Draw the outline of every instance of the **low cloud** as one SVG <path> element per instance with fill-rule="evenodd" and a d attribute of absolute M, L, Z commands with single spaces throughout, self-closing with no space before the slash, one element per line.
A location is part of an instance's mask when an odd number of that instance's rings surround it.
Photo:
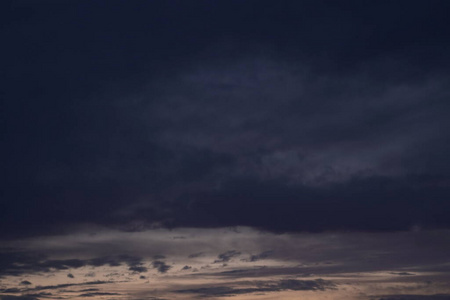
<path fill-rule="evenodd" d="M 128 269 L 131 271 L 139 273 L 146 272 L 149 270 L 146 267 L 142 266 L 133 266 Z"/>
<path fill-rule="evenodd" d="M 118 293 L 102 292 L 94 292 L 90 293 L 84 293 L 79 295 L 79 297 L 88 297 L 105 296 L 110 296 L 120 295 L 122 294 Z"/>
<path fill-rule="evenodd" d="M 153 267 L 157 269 L 159 273 L 166 273 L 171 267 L 172 266 L 168 265 L 163 261 L 153 261 L 152 264 Z"/>
<path fill-rule="evenodd" d="M 251 255 L 249 259 L 249 261 L 254 262 L 260 260 L 265 259 L 272 255 L 274 251 L 270 250 L 269 251 L 265 251 L 259 254 L 255 255 Z"/>
<path fill-rule="evenodd" d="M 33 296 L 29 296 L 27 295 L 23 296 L 19 296 L 3 295 L 5 296 L 0 296 L 0 299 L 3 300 L 39 300 L 39 299 Z"/>
<path fill-rule="evenodd" d="M 204 287 L 193 289 L 177 290 L 176 293 L 193 293 L 198 294 L 203 297 L 220 296 L 228 296 L 258 292 L 276 292 L 285 290 L 306 291 L 323 291 L 327 289 L 333 289 L 337 286 L 333 282 L 320 279 L 315 280 L 281 280 L 277 282 L 256 282 L 254 287 L 244 288 L 238 288 L 227 286 Z"/>
<path fill-rule="evenodd" d="M 416 274 L 408 272 L 391 272 L 390 274 L 402 276 L 409 276 L 416 275 Z"/>
<path fill-rule="evenodd" d="M 197 252 L 199 253 L 194 253 L 189 255 L 188 258 L 195 258 L 199 257 L 204 256 L 204 253 L 202 252 Z"/>
<path fill-rule="evenodd" d="M 380 298 L 377 298 L 377 300 L 450 300 L 450 294 L 436 294 L 432 295 L 394 295 L 384 296 Z"/>
<path fill-rule="evenodd" d="M 239 256 L 242 253 L 240 252 L 235 250 L 231 250 L 226 252 L 225 252 L 218 255 L 218 259 L 213 262 L 216 263 L 222 263 L 230 261 L 233 257 Z"/>
<path fill-rule="evenodd" d="M 111 281 L 102 281 L 98 280 L 96 281 L 92 281 L 80 283 L 68 284 L 49 285 L 45 286 L 37 286 L 34 288 L 28 290 L 42 290 L 53 289 L 57 289 L 75 286 L 76 286 L 95 285 L 111 283 Z"/>
<path fill-rule="evenodd" d="M 15 276 L 19 276 L 23 274 L 29 274 L 41 272 L 45 273 L 54 271 L 55 270 L 62 270 L 75 269 L 87 266 L 97 267 L 109 265 L 110 266 L 118 266 L 125 264 L 131 268 L 135 268 L 142 264 L 142 258 L 135 256 L 126 255 L 108 256 L 99 257 L 91 259 L 66 259 L 62 260 L 46 259 L 47 257 L 38 253 L 30 252 L 23 252 L 10 251 L 6 252 L 0 252 L 0 277 L 9 275 Z M 87 277 L 92 277 L 96 275 L 92 272 L 85 275 Z M 66 277 L 74 278 L 73 274 L 69 273 Z M 21 284 L 26 285 L 25 280 Z"/>

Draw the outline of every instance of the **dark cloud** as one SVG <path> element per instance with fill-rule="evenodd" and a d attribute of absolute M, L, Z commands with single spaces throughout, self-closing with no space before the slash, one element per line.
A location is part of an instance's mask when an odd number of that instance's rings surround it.
<path fill-rule="evenodd" d="M 416 275 L 416 274 L 408 272 L 392 272 L 390 273 L 394 275 L 405 276 L 409 276 Z"/>
<path fill-rule="evenodd" d="M 286 290 L 292 290 L 315 291 L 335 288 L 335 284 L 331 282 L 320 279 L 315 280 L 281 280 L 277 282 L 256 282 L 257 287 L 245 288 L 236 288 L 228 286 L 203 287 L 194 289 L 178 290 L 175 292 L 182 293 L 192 293 L 199 294 L 203 297 L 224 296 L 228 296 L 260 292 L 274 292 Z"/>
<path fill-rule="evenodd" d="M 95 292 L 100 290 L 96 288 L 88 288 L 90 289 L 84 289 L 78 291 L 80 292 Z"/>
<path fill-rule="evenodd" d="M 21 280 L 20 285 L 32 285 L 32 283 L 26 280 L 22 281 Z"/>
<path fill-rule="evenodd" d="M 229 250 L 229 251 L 222 253 L 218 255 L 218 259 L 213 262 L 216 263 L 221 263 L 230 261 L 233 258 L 240 255 L 241 254 L 239 251 L 235 250 Z"/>
<path fill-rule="evenodd" d="M 167 258 L 163 255 L 155 255 L 154 254 L 153 259 L 158 260 L 164 259 Z"/>
<path fill-rule="evenodd" d="M 42 292 L 38 293 L 27 293 L 26 296 L 29 297 L 47 298 L 49 298 L 54 295 L 53 294 L 48 292 Z"/>
<path fill-rule="evenodd" d="M 147 267 L 141 266 L 133 266 L 128 268 L 130 269 L 128 270 L 133 271 L 139 273 L 146 272 L 148 271 Z"/>
<path fill-rule="evenodd" d="M 43 272 L 50 272 L 54 270 L 67 270 L 73 268 L 78 268 L 86 266 L 92 266 L 97 267 L 106 265 L 113 266 L 118 266 L 126 263 L 131 268 L 138 268 L 142 263 L 142 258 L 128 255 L 123 255 L 99 257 L 85 260 L 77 259 L 53 260 L 49 259 L 44 255 L 38 253 L 14 251 L 0 251 L 0 277 L 8 275 L 17 276 L 24 274 Z M 96 276 L 94 272 L 86 273 L 85 276 L 90 277 Z M 73 274 L 68 274 L 66 277 L 73 278 Z"/>
<path fill-rule="evenodd" d="M 398 179 L 391 179 L 380 177 L 371 177 L 362 179 L 354 179 L 348 182 L 335 184 L 322 189 L 305 186 L 297 186 L 287 185 L 279 181 L 261 181 L 245 180 L 232 182 L 219 191 L 189 196 L 190 200 L 184 199 L 190 206 L 179 213 L 180 218 L 174 223 L 179 226 L 184 223 L 194 226 L 213 226 L 217 227 L 232 226 L 237 224 L 257 227 L 268 230 L 283 231 L 293 231 L 300 230 L 321 231 L 328 228 L 341 229 L 352 229 L 375 231 L 396 230 L 410 230 L 416 225 L 426 228 L 446 227 L 447 221 L 447 213 L 450 208 L 445 200 L 450 192 L 448 187 L 425 186 L 424 178 L 413 177 Z M 196 218 L 197 211 L 202 211 L 202 218 Z M 383 222 L 378 221 L 380 216 L 384 216 Z"/>
<path fill-rule="evenodd" d="M 450 2 L 435 0 L 361 3 L 357 1 L 289 1 L 275 4 L 269 1 L 176 2 L 132 2 L 114 1 L 110 4 L 79 1 L 57 5 L 22 1 L 9 10 L 1 30 L 4 43 L 2 68 L 9 77 L 2 83 L 5 175 L 1 182 L 5 200 L 0 205 L 0 235 L 1 239 L 68 232 L 72 225 L 84 223 L 105 225 L 130 231 L 142 230 L 153 226 L 184 227 L 252 226 L 275 231 L 369 230 L 376 231 L 408 230 L 414 226 L 429 228 L 449 228 L 450 169 L 448 129 L 450 67 L 447 18 Z M 77 268 L 84 262 L 75 261 L 51 262 L 40 268 Z"/>
<path fill-rule="evenodd" d="M 260 260 L 266 259 L 267 258 L 273 254 L 273 252 L 272 250 L 268 250 L 260 253 L 256 255 L 251 255 L 249 259 L 249 261 L 254 262 Z"/>
<path fill-rule="evenodd" d="M 450 295 L 446 294 L 436 294 L 434 295 L 391 295 L 382 297 L 377 300 L 448 300 L 450 299 Z"/>
<path fill-rule="evenodd" d="M 180 270 L 188 270 L 192 269 L 192 267 L 187 265 L 186 265 Z"/>
<path fill-rule="evenodd" d="M 119 293 L 102 292 L 93 292 L 91 293 L 84 293 L 79 295 L 78 297 L 89 297 L 104 296 L 108 296 L 123 295 Z"/>
<path fill-rule="evenodd" d="M 4 295 L 0 295 L 0 299 L 3 300 L 39 300 L 39 298 L 32 296 L 27 295 L 19 296 Z"/>
<path fill-rule="evenodd" d="M 74 278 L 74 275 L 70 273 L 66 275 L 68 276 L 66 277 L 70 278 Z"/>
<path fill-rule="evenodd" d="M 163 261 L 160 261 L 156 260 L 158 261 L 153 261 L 152 264 L 153 267 L 156 268 L 159 273 L 166 273 L 171 267 L 172 266 L 168 265 Z"/>
<path fill-rule="evenodd" d="M 33 288 L 27 288 L 19 289 L 15 288 L 7 289 L 0 290 L 3 293 L 23 293 L 25 292 L 29 294 L 26 295 L 31 295 L 30 292 L 36 291 L 60 289 L 69 287 L 78 286 L 93 285 L 97 285 L 111 283 L 111 281 L 102 281 L 98 280 L 96 281 L 89 281 L 81 283 L 64 284 L 52 285 L 41 286 L 39 285 Z M 47 292 L 41 292 L 37 294 L 33 294 L 34 296 L 41 297 L 53 295 L 51 293 Z M 80 291 L 80 292 L 87 291 L 96 291 L 99 289 L 85 289 Z"/>
<path fill-rule="evenodd" d="M 188 258 L 195 258 L 199 257 L 204 256 L 204 253 L 202 252 L 198 252 L 200 253 L 194 253 L 189 255 Z"/>
<path fill-rule="evenodd" d="M 10 288 L 6 289 L 2 289 L 1 291 L 4 293 L 18 293 L 22 291 L 21 289 L 15 288 Z"/>
<path fill-rule="evenodd" d="M 57 289 L 75 286 L 95 285 L 97 285 L 111 283 L 111 281 L 104 281 L 98 280 L 96 281 L 89 281 L 81 283 L 65 284 L 52 285 L 42 286 L 37 286 L 34 288 L 28 290 L 40 290 Z"/>

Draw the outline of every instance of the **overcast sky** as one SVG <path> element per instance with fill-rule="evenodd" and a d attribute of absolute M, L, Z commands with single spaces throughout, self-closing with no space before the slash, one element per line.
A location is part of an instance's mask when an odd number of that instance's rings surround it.
<path fill-rule="evenodd" d="M 450 300 L 450 24 L 450 2 L 445 0 L 399 1 L 326 0 L 270 1 L 225 0 L 209 1 L 74 1 L 6 0 L 1 11 L 1 41 L 3 157 L 2 197 L 0 203 L 0 300 L 89 299 L 287 299 Z"/>

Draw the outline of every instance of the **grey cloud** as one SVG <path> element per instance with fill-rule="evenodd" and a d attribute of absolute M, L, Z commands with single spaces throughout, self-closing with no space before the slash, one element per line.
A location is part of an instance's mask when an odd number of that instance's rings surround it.
<path fill-rule="evenodd" d="M 20 285 L 32 285 L 32 283 L 26 280 L 22 281 L 21 280 Z"/>
<path fill-rule="evenodd" d="M 379 300 L 450 300 L 450 294 L 444 294 L 424 295 L 409 295 L 405 294 L 407 295 L 387 295 L 380 298 L 377 299 Z"/>
<path fill-rule="evenodd" d="M 28 293 L 25 295 L 29 296 L 36 297 L 51 298 L 53 295 L 53 293 L 47 292 L 41 292 L 39 293 Z"/>
<path fill-rule="evenodd" d="M 133 266 L 128 268 L 130 269 L 128 270 L 133 271 L 139 273 L 146 272 L 149 270 L 145 267 L 143 266 Z"/>
<path fill-rule="evenodd" d="M 218 255 L 218 259 L 213 262 L 216 263 L 221 263 L 230 261 L 233 258 L 240 255 L 241 253 L 241 252 L 234 250 L 229 250 L 229 251 L 222 253 Z"/>
<path fill-rule="evenodd" d="M 0 299 L 3 300 L 40 300 L 37 297 L 25 295 L 21 296 L 17 296 L 5 295 L 1 296 L 0 294 Z"/>
<path fill-rule="evenodd" d="M 70 273 L 66 275 L 68 276 L 66 277 L 70 278 L 74 278 L 74 275 Z"/>
<path fill-rule="evenodd" d="M 90 281 L 81 283 L 65 284 L 52 285 L 42 286 L 36 286 L 36 287 L 32 289 L 27 289 L 31 291 L 36 290 L 59 289 L 62 288 L 76 286 L 95 285 L 111 283 L 111 281 L 102 281 L 99 280 L 95 281 Z"/>
<path fill-rule="evenodd" d="M 204 253 L 202 252 L 197 252 L 199 253 L 194 253 L 189 255 L 188 258 L 195 258 L 199 257 L 204 256 Z"/>
<path fill-rule="evenodd" d="M 157 297 L 149 296 L 144 297 L 146 298 L 133 298 L 133 300 L 168 300 L 170 299 Z"/>
<path fill-rule="evenodd" d="M 274 292 L 286 290 L 322 291 L 328 289 L 333 289 L 337 286 L 332 282 L 321 279 L 315 280 L 281 280 L 277 282 L 257 282 L 255 287 L 247 288 L 236 288 L 228 286 L 205 287 L 193 289 L 177 290 L 178 293 L 192 293 L 199 294 L 203 297 L 220 296 L 228 296 L 258 292 Z"/>
<path fill-rule="evenodd" d="M 91 293 L 84 293 L 79 295 L 79 297 L 88 297 L 105 296 L 110 296 L 123 295 L 119 293 L 102 292 L 93 292 Z"/>
<path fill-rule="evenodd" d="M 449 208 L 437 199 L 448 198 L 449 148 L 448 133 L 440 129 L 449 127 L 449 72 L 446 16 L 442 13 L 449 9 L 446 1 L 395 3 L 375 2 L 362 6 L 356 1 L 333 3 L 326 1 L 289 2 L 269 9 L 263 4 L 234 2 L 180 4 L 186 13 L 182 26 L 175 26 L 181 18 L 172 7 L 149 1 L 138 8 L 127 1 L 124 6 L 127 16 L 98 7 L 92 8 L 92 14 L 83 16 L 98 38 L 92 46 L 88 36 L 75 31 L 69 21 L 54 29 L 59 19 L 73 20 L 78 18 L 84 4 L 49 16 L 47 5 L 30 5 L 37 13 L 23 19 L 23 9 L 11 10 L 12 21 L 4 28 L 8 41 L 6 73 L 15 74 L 5 86 L 6 158 L 5 199 L 0 214 L 1 237 L 35 236 L 41 233 L 62 233 L 70 224 L 95 223 L 133 231 L 148 228 L 142 225 L 212 227 L 246 225 L 281 231 L 277 221 L 287 212 L 287 230 L 405 230 L 421 215 L 421 222 L 431 227 L 450 227 L 448 218 L 434 216 Z M 278 180 L 285 188 L 279 196 L 289 194 L 292 186 L 303 192 L 289 202 L 315 202 L 308 188 L 322 193 L 330 185 L 369 178 L 382 178 L 401 185 L 410 176 L 420 176 L 419 197 L 430 206 L 419 215 L 403 216 L 408 222 L 390 223 L 381 229 L 371 222 L 348 221 L 347 215 L 321 226 L 319 212 L 304 224 L 296 223 L 303 218 L 282 210 L 264 228 L 259 220 L 240 218 L 227 213 L 216 220 L 215 215 L 191 203 L 219 190 L 217 198 L 224 199 L 232 182 L 260 182 L 262 186 Z M 379 198 L 392 202 L 403 194 L 387 189 L 374 200 L 370 189 L 361 188 L 358 198 L 363 198 L 387 220 L 394 219 Z M 320 207 L 338 206 L 355 192 L 340 186 L 335 190 L 341 197 L 323 202 Z M 232 207 L 243 206 L 243 215 L 252 215 L 255 205 L 231 199 L 224 200 Z M 55 47 L 33 38 L 50 30 L 55 30 Z M 17 37 L 27 44 L 36 44 L 36 52 L 28 53 L 15 42 Z M 270 201 L 261 211 L 277 205 L 277 196 Z M 96 53 L 110 53 L 98 65 Z M 369 210 L 356 213 L 364 220 L 371 215 Z M 142 50 L 131 55 L 123 45 Z M 35 203 L 41 203 L 24 214 L 23 208 Z M 119 34 L 123 31 L 137 33 L 133 37 Z M 48 73 L 42 74 L 42 65 L 48 65 Z M 139 29 L 153 27 L 154 34 Z M 354 210 L 354 205 L 344 206 L 344 210 Z M 160 48 L 149 43 L 149 35 Z M 398 27 L 400 13 L 405 21 Z M 421 207 L 422 203 L 413 203 L 410 207 Z M 432 202 L 427 201 L 429 193 L 434 196 Z M 230 25 L 230 14 L 237 21 Z M 440 188 L 422 188 L 430 184 Z M 48 23 L 39 19 L 45 15 Z M 179 202 L 185 203 L 179 212 Z M 206 24 L 211 30 L 202 30 Z"/>
<path fill-rule="evenodd" d="M 162 273 L 166 273 L 171 267 L 172 266 L 168 265 L 163 261 L 153 261 L 152 264 L 152 266 L 158 270 L 158 272 Z"/>
<path fill-rule="evenodd" d="M 105 265 L 114 266 L 118 266 L 124 263 L 131 267 L 139 266 L 142 262 L 142 258 L 125 255 L 98 257 L 96 258 L 83 260 L 79 259 L 74 259 L 56 260 L 46 259 L 46 256 L 38 253 L 14 251 L 1 252 L 0 250 L 0 277 L 8 275 L 17 276 L 25 274 L 40 272 L 50 272 L 53 270 L 67 270 L 71 268 L 79 268 L 85 266 L 92 266 L 97 267 Z M 72 278 L 70 275 L 74 276 L 70 273 L 67 277 Z M 88 276 L 93 276 L 93 274 L 85 274 Z"/>
<path fill-rule="evenodd" d="M 251 255 L 249 259 L 249 261 L 254 262 L 260 260 L 265 259 L 272 255 L 274 251 L 270 250 L 259 253 L 260 254 L 255 255 Z"/>
<path fill-rule="evenodd" d="M 21 295 L 22 296 L 4 295 L 5 296 L 0 295 L 0 300 L 31 300 L 43 298 L 48 298 L 52 296 L 53 296 L 53 294 L 48 292 L 41 292 L 39 293 L 29 293 Z M 5 291 L 3 292 L 10 293 L 10 291 L 9 291 Z"/>
<path fill-rule="evenodd" d="M 405 276 L 409 276 L 416 275 L 416 274 L 408 272 L 392 272 L 390 273 L 394 275 Z"/>
<path fill-rule="evenodd" d="M 97 288 L 87 288 L 89 289 L 84 289 L 78 291 L 80 292 L 92 292 L 99 291 L 99 289 Z M 75 292 L 77 291 L 72 291 Z"/>
<path fill-rule="evenodd" d="M 18 293 L 22 291 L 22 289 L 14 288 L 6 288 L 8 289 L 4 289 L 0 290 L 1 291 L 5 293 Z"/>

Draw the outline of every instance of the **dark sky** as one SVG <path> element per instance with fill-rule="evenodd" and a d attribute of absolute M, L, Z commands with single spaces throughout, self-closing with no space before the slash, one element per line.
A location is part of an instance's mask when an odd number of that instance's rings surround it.
<path fill-rule="evenodd" d="M 0 203 L 0 238 L 6 239 L 63 232 L 81 224 L 93 224 L 123 230 L 138 230 L 157 227 L 163 228 L 248 226 L 273 232 L 319 232 L 326 231 L 389 232 L 414 228 L 439 229 L 450 227 L 450 88 L 450 46 L 449 1 L 50 1 L 23 0 L 8 3 L 3 11 L 1 28 L 3 160 L 2 199 Z"/>
<path fill-rule="evenodd" d="M 2 125 L 2 191 L 0 203 L 0 300 L 102 299 L 121 300 L 268 299 L 341 300 L 450 300 L 450 1 L 363 0 L 257 1 L 240 0 L 128 1 L 15 0 L 2 3 L 0 22 Z"/>

